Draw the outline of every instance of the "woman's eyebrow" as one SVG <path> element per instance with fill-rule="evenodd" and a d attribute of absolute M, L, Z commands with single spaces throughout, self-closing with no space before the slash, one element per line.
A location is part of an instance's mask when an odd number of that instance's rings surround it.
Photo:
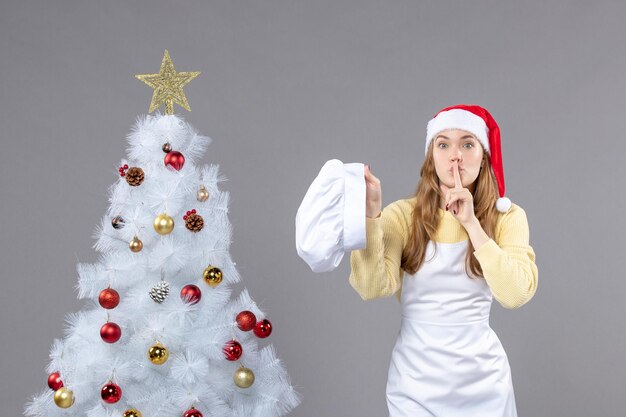
<path fill-rule="evenodd" d="M 466 135 L 462 137 L 461 136 L 460 140 L 467 139 L 473 139 L 475 138 L 471 135 Z M 450 140 L 451 139 L 443 135 L 439 135 L 438 134 L 437 139 L 441 138 L 442 139 Z"/>

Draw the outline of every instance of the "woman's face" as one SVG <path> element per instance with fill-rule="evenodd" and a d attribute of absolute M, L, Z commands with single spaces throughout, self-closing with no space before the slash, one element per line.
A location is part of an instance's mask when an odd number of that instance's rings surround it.
<path fill-rule="evenodd" d="M 483 149 L 481 144 L 474 135 L 466 131 L 458 129 L 452 129 L 439 132 L 433 140 L 433 156 L 436 172 L 439 178 L 440 184 L 444 184 L 447 188 L 454 188 L 455 184 L 453 170 L 454 162 L 458 162 L 459 173 L 463 187 L 473 191 L 474 186 L 472 185 L 478 176 L 480 171 L 483 154 Z"/>

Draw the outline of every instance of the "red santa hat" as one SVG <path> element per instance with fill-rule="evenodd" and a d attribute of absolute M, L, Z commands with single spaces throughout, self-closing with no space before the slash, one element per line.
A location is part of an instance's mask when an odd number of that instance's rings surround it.
<path fill-rule="evenodd" d="M 483 146 L 488 155 L 498 185 L 499 193 L 499 197 L 496 202 L 496 207 L 499 212 L 505 213 L 511 208 L 511 200 L 504 196 L 505 192 L 505 187 L 500 140 L 500 130 L 495 120 L 486 109 L 477 105 L 471 105 L 459 104 L 442 109 L 428 122 L 426 139 L 425 154 L 427 154 L 430 143 L 435 136 L 441 131 L 449 129 L 461 129 L 474 134 Z"/>

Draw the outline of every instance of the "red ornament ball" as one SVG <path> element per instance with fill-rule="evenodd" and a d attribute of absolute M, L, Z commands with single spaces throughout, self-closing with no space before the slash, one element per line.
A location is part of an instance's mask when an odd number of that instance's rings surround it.
<path fill-rule="evenodd" d="M 100 332 L 101 338 L 107 343 L 115 343 L 120 339 L 121 335 L 121 330 L 120 326 L 113 322 L 107 322 L 101 327 Z"/>
<path fill-rule="evenodd" d="M 250 331 L 255 327 L 256 323 L 256 317 L 253 312 L 245 310 L 239 313 L 236 317 L 236 322 L 239 329 L 243 331 Z"/>
<path fill-rule="evenodd" d="M 118 306 L 120 299 L 120 297 L 117 291 L 111 288 L 108 288 L 101 291 L 99 295 L 98 301 L 101 306 L 106 309 L 112 309 Z"/>
<path fill-rule="evenodd" d="M 239 359 L 242 355 L 243 351 L 241 344 L 237 341 L 233 339 L 225 344 L 224 349 L 223 347 L 223 352 L 227 360 L 231 361 L 235 361 Z"/>
<path fill-rule="evenodd" d="M 198 410 L 192 407 L 192 408 L 188 410 L 184 413 L 183 417 L 203 417 L 203 414 Z"/>
<path fill-rule="evenodd" d="M 180 295 L 183 302 L 191 304 L 196 304 L 200 301 L 201 297 L 201 292 L 200 288 L 192 284 L 184 286 L 181 290 Z"/>
<path fill-rule="evenodd" d="M 116 403 L 121 399 L 122 395 L 122 391 L 120 387 L 112 382 L 110 382 L 103 386 L 101 392 L 101 396 L 103 400 L 107 403 Z"/>
<path fill-rule="evenodd" d="M 59 372 L 58 371 L 50 374 L 48 378 L 48 386 L 54 391 L 55 391 L 64 386 Z"/>
<path fill-rule="evenodd" d="M 269 320 L 265 319 L 264 320 L 257 322 L 254 328 L 254 333 L 257 337 L 262 338 L 267 338 L 265 337 L 271 336 L 270 335 L 272 331 L 272 326 Z"/>
<path fill-rule="evenodd" d="M 168 152 L 164 159 L 164 162 L 166 166 L 170 166 L 175 169 L 178 170 L 182 169 L 183 166 L 185 162 L 185 158 L 184 158 L 183 154 L 177 151 L 171 151 L 169 152 Z"/>

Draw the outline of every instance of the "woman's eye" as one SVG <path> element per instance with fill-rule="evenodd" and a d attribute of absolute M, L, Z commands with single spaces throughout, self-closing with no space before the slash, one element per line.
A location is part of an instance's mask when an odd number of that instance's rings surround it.
<path fill-rule="evenodd" d="M 448 146 L 447 145 L 446 143 L 439 143 L 438 146 L 441 150 L 442 149 Z M 469 145 L 466 147 L 470 148 L 474 147 L 474 144 L 469 142 L 464 145 Z"/>

